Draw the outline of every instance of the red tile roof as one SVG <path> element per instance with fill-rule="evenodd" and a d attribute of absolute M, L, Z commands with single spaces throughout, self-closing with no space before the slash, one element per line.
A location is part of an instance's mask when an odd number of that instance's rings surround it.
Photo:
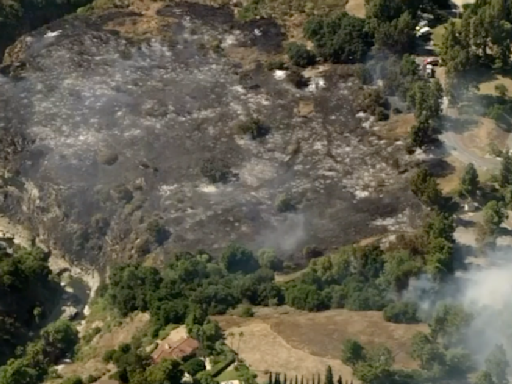
<path fill-rule="evenodd" d="M 177 359 L 185 357 L 190 355 L 196 351 L 199 347 L 199 342 L 192 338 L 188 337 L 175 342 L 170 342 L 164 339 L 157 348 L 152 354 L 152 357 L 155 362 L 159 362 L 163 359 Z"/>

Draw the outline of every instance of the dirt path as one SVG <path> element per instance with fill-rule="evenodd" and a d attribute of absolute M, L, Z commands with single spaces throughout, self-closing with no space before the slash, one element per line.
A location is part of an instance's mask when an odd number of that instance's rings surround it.
<path fill-rule="evenodd" d="M 443 143 L 447 151 L 462 162 L 465 163 L 473 163 L 477 168 L 490 169 L 497 169 L 500 165 L 500 159 L 484 157 L 475 152 L 475 150 L 464 143 L 459 135 L 451 131 L 444 131 L 439 137 Z"/>

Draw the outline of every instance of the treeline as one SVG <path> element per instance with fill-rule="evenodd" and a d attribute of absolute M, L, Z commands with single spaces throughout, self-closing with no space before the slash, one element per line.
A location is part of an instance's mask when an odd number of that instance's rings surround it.
<path fill-rule="evenodd" d="M 344 12 L 310 17 L 304 25 L 304 36 L 314 43 L 314 52 L 310 52 L 304 45 L 293 44 L 288 51 L 291 61 L 300 66 L 313 65 L 317 57 L 326 62 L 347 64 L 365 62 L 370 51 L 379 52 L 384 52 L 396 55 L 401 55 L 414 52 L 416 42 L 415 29 L 420 19 L 420 12 L 439 14 L 439 10 L 445 10 L 450 8 L 449 1 L 443 0 L 423 1 L 415 0 L 411 1 L 395 0 L 373 0 L 365 2 L 366 18 L 360 18 Z"/>
<path fill-rule="evenodd" d="M 15 247 L 12 254 L 4 248 L 0 249 L 0 366 L 12 355 L 17 347 L 27 342 L 31 334 L 49 314 L 58 298 L 60 286 L 52 274 L 48 264 L 48 256 L 40 248 L 28 249 Z"/>
<path fill-rule="evenodd" d="M 283 284 L 276 284 L 272 268 L 279 268 L 280 262 L 274 253 L 268 251 L 259 253 L 259 259 L 249 250 L 237 245 L 227 247 L 218 263 L 204 252 L 178 254 L 161 270 L 154 267 L 130 264 L 113 267 L 108 284 L 101 289 L 101 293 L 123 316 L 137 310 L 150 312 L 154 335 L 169 324 L 202 324 L 208 315 L 223 314 L 241 304 L 270 306 L 286 304 L 302 310 L 319 311 L 334 308 L 345 308 L 353 310 L 382 310 L 392 303 L 389 292 L 398 294 L 406 288 L 410 278 L 421 273 L 428 273 L 440 280 L 454 270 L 452 256 L 454 223 L 450 216 L 438 212 L 432 214 L 421 230 L 413 234 L 399 236 L 386 252 L 376 245 L 361 247 L 346 247 L 327 256 L 312 260 L 304 273 L 294 280 Z M 389 321 L 404 322 L 416 321 L 410 305 L 392 306 L 386 313 Z M 190 320 L 193 316 L 203 321 Z M 402 312 L 409 315 L 402 319 Z"/>
<path fill-rule="evenodd" d="M 338 375 L 336 382 L 333 373 L 332 368 L 329 364 L 326 368 L 325 374 L 323 377 L 319 374 L 311 376 L 297 376 L 289 377 L 285 374 L 281 375 L 281 373 L 277 372 L 269 372 L 268 375 L 267 384 L 336 384 L 349 384 L 348 380 L 344 381 L 341 375 Z M 350 379 L 350 384 L 354 383 Z"/>

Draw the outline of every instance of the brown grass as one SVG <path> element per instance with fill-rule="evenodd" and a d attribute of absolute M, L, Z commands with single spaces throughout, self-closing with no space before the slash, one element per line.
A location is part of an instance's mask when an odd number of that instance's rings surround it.
<path fill-rule="evenodd" d="M 364 0 L 349 0 L 345 8 L 346 11 L 350 14 L 359 17 L 364 18 L 365 16 L 365 4 Z"/>
<path fill-rule="evenodd" d="M 415 367 L 415 362 L 408 356 L 409 340 L 416 331 L 427 329 L 426 325 L 400 325 L 384 322 L 381 312 L 355 312 L 344 310 L 333 310 L 320 313 L 307 313 L 283 307 L 274 309 L 268 308 L 258 310 L 255 318 L 247 319 L 230 316 L 220 316 L 216 318 L 224 329 L 235 334 L 241 331 L 245 334 L 241 341 L 240 354 L 255 370 L 262 371 L 267 370 L 285 372 L 289 375 L 310 375 L 324 372 L 327 365 L 331 365 L 336 374 L 341 374 L 347 379 L 351 379 L 351 371 L 339 361 L 343 341 L 349 338 L 357 338 L 364 344 L 370 346 L 382 343 L 390 347 L 394 353 L 397 367 Z M 236 350 L 238 337 L 229 341 Z"/>
<path fill-rule="evenodd" d="M 499 84 L 504 84 L 507 88 L 510 96 L 511 94 L 512 96 L 512 80 L 511 78 L 507 78 L 500 75 L 497 75 L 495 79 L 487 82 L 480 83 L 479 86 L 479 93 L 481 94 L 485 94 L 496 95 L 495 86 Z"/>
<path fill-rule="evenodd" d="M 416 121 L 413 113 L 402 113 L 404 114 L 391 115 L 389 120 L 380 124 L 380 128 L 376 133 L 383 138 L 393 140 L 400 140 L 404 139 L 408 136 L 411 126 L 414 125 Z"/>
<path fill-rule="evenodd" d="M 127 318 L 118 326 L 111 327 L 112 329 L 106 328 L 88 345 L 83 347 L 79 355 L 80 358 L 71 364 L 64 365 L 60 372 L 65 378 L 74 375 L 79 375 L 85 377 L 89 375 L 100 377 L 107 375 L 113 371 L 114 366 L 105 364 L 101 359 L 105 351 L 116 348 L 121 344 L 130 342 L 135 334 L 136 334 L 148 324 L 149 320 L 149 315 L 144 313 L 137 313 Z"/>
<path fill-rule="evenodd" d="M 457 189 L 459 185 L 460 178 L 464 170 L 465 164 L 452 155 L 451 155 L 445 159 L 445 160 L 454 167 L 454 171 L 450 174 L 444 177 L 438 178 L 439 187 L 443 193 L 448 194 L 454 193 Z"/>

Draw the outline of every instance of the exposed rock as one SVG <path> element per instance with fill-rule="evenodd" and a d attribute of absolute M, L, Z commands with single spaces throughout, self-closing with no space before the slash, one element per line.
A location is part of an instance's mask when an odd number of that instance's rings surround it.
<path fill-rule="evenodd" d="M 321 80 L 310 82 L 315 86 L 300 90 L 257 65 L 241 71 L 241 65 L 210 44 L 214 40 L 237 35 L 230 44 L 274 54 L 282 51 L 283 32 L 275 22 L 265 19 L 244 23 L 237 21 L 229 9 L 177 2 L 157 11 L 158 18 L 173 18 L 173 23 L 159 23 L 159 39 L 130 39 L 106 27 L 117 19 L 142 17 L 135 12 L 119 11 L 90 16 L 76 15 L 53 23 L 31 34 L 10 50 L 12 61 L 24 60 L 27 65 L 18 81 L 1 78 L 0 126 L 3 130 L 0 165 L 10 177 L 3 179 L 4 210 L 13 219 L 28 226 L 51 247 L 98 267 L 115 260 L 201 248 L 215 252 L 233 240 L 255 247 L 273 247 L 285 253 L 299 254 L 305 245 L 318 244 L 325 248 L 349 243 L 387 231 L 386 222 L 396 229 L 409 227 L 420 205 L 409 191 L 405 175 L 399 175 L 391 163 L 396 156 L 407 160 L 402 144 L 383 141 L 356 119 L 352 101 L 360 88 L 355 78 L 349 81 L 326 69 Z M 270 127 L 270 135 L 255 141 L 232 133 L 234 122 L 254 115 Z M 298 211 L 280 215 L 273 206 L 277 196 L 288 192 L 301 201 Z M 316 108 L 306 120 L 295 115 L 294 108 L 306 97 Z M 213 185 L 201 171 L 205 164 L 222 165 L 215 172 L 226 176 Z M 148 226 L 157 211 L 158 225 Z M 101 148 L 109 148 L 110 156 L 104 157 Z"/>

